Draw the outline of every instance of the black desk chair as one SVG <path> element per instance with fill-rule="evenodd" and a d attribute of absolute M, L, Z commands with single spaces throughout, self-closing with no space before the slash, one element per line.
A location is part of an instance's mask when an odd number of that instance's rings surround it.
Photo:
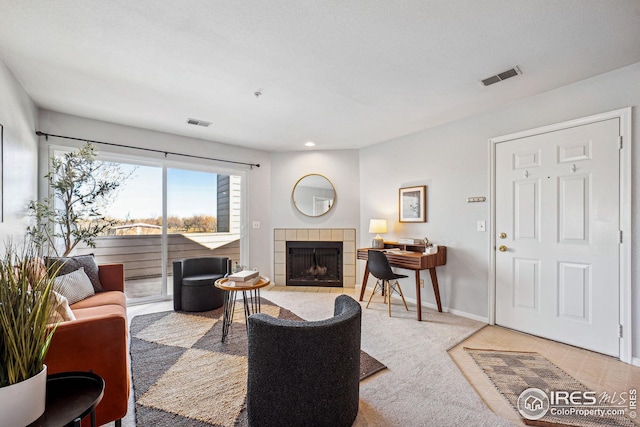
<path fill-rule="evenodd" d="M 388 313 L 391 317 L 391 296 L 394 291 L 400 295 L 407 311 L 408 307 L 405 300 L 400 286 L 397 279 L 402 278 L 407 278 L 407 275 L 397 274 L 393 272 L 386 256 L 383 252 L 375 250 L 368 250 L 368 267 L 369 271 L 377 280 L 373 291 L 369 298 L 366 307 L 367 309 L 372 298 L 377 292 L 381 292 L 384 297 L 384 302 L 388 304 Z"/>

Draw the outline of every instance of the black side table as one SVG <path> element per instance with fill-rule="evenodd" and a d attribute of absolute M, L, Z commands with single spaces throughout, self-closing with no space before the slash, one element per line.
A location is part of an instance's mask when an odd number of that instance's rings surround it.
<path fill-rule="evenodd" d="M 91 372 L 64 372 L 47 376 L 47 384 L 46 405 L 44 414 L 28 427 L 51 427 L 70 426 L 79 427 L 82 419 L 91 413 L 91 426 L 96 427 L 95 409 L 103 397 L 104 391 L 104 380 L 99 376 Z"/>

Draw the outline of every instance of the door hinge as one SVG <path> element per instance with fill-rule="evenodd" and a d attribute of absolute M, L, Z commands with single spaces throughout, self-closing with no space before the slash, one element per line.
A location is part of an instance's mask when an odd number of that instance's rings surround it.
<path fill-rule="evenodd" d="M 623 243 L 623 231 L 621 230 L 619 230 L 619 243 Z"/>
<path fill-rule="evenodd" d="M 623 147 L 623 138 L 624 137 L 620 136 L 618 138 L 619 145 L 619 149 L 622 149 Z"/>
<path fill-rule="evenodd" d="M 623 338 L 623 325 L 619 325 L 619 338 Z"/>

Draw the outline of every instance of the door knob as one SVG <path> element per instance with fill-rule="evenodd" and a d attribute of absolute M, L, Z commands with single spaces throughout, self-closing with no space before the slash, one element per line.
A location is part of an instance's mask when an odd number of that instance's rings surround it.
<path fill-rule="evenodd" d="M 507 247 L 503 245 L 502 244 L 499 248 L 499 251 L 504 252 L 508 251 L 507 250 Z"/>
<path fill-rule="evenodd" d="M 501 239 L 505 239 L 507 236 L 507 234 L 503 232 L 499 234 L 499 238 Z"/>

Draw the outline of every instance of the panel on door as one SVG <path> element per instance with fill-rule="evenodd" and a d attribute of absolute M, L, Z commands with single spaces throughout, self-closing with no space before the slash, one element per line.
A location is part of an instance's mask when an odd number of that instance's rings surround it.
<path fill-rule="evenodd" d="M 617 118 L 496 144 L 496 228 L 497 238 L 496 267 L 496 324 L 615 356 L 619 355 L 619 175 L 619 151 L 618 146 L 619 122 Z"/>

